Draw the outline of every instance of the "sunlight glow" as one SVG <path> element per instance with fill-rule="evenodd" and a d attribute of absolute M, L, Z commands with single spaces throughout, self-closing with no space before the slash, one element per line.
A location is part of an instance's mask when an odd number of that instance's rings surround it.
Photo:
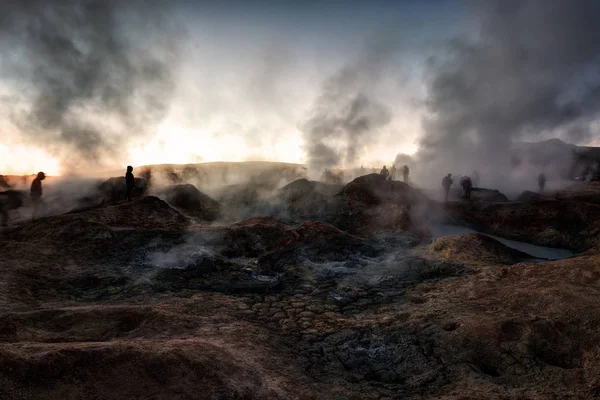
<path fill-rule="evenodd" d="M 10 144 L 0 143 L 0 173 L 8 175 L 25 175 L 34 174 L 40 171 L 44 171 L 48 175 L 60 175 L 60 168 L 58 160 L 40 149 L 35 147 L 17 144 Z"/>

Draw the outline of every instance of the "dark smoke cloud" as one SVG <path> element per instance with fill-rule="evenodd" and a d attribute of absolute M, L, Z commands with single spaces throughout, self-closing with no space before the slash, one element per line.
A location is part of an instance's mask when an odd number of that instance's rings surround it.
<path fill-rule="evenodd" d="M 440 172 L 440 178 L 446 170 L 466 172 L 487 166 L 500 173 L 509 162 L 509 151 L 512 141 L 525 136 L 534 137 L 546 134 L 558 135 L 567 140 L 589 137 L 589 123 L 598 117 L 600 108 L 600 3 L 593 0 L 566 1 L 562 0 L 499 0 L 475 3 L 475 14 L 480 24 L 478 35 L 475 39 L 454 39 L 447 48 L 447 53 L 431 59 L 427 103 L 428 116 L 423 121 L 424 135 L 417 156 L 421 162 Z"/>
<path fill-rule="evenodd" d="M 0 13 L 3 17 L 0 27 L 2 51 L 13 55 L 5 67 L 5 78 L 9 79 L 19 100 L 11 108 L 11 117 L 26 139 L 62 158 L 63 167 L 89 167 L 105 161 L 122 160 L 129 139 L 146 135 L 167 112 L 171 93 L 173 89 L 174 31 L 163 17 L 164 7 L 154 1 L 78 0 L 47 1 L 41 0 L 2 1 Z"/>

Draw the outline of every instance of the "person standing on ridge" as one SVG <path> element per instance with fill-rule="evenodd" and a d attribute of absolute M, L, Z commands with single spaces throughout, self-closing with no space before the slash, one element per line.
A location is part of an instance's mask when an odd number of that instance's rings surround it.
<path fill-rule="evenodd" d="M 448 202 L 449 191 L 451 186 L 453 182 L 451 177 L 453 176 L 449 173 L 448 175 L 443 178 L 442 183 L 443 189 L 444 187 L 445 197 L 445 202 Z"/>
<path fill-rule="evenodd" d="M 395 180 L 396 170 L 395 164 L 392 164 L 392 166 L 390 170 L 390 174 L 389 179 L 390 181 L 394 181 Z"/>
<path fill-rule="evenodd" d="M 388 179 L 389 175 L 389 171 L 387 169 L 385 165 L 384 165 L 382 170 L 380 171 L 380 175 L 384 177 L 386 179 Z"/>
<path fill-rule="evenodd" d="M 133 189 L 135 185 L 135 180 L 134 176 L 132 172 L 133 171 L 133 167 L 131 166 L 127 166 L 127 171 L 125 175 L 126 187 L 126 193 L 128 201 L 131 201 L 131 194 Z"/>
<path fill-rule="evenodd" d="M 409 171 L 409 167 L 406 165 L 403 166 L 403 172 L 402 170 L 403 175 L 403 179 L 404 183 L 408 183 Z"/>
<path fill-rule="evenodd" d="M 545 177 L 544 173 L 540 173 L 540 174 L 538 177 L 538 182 L 539 190 L 540 194 L 544 192 L 545 185 L 546 181 L 546 177 Z"/>
<path fill-rule="evenodd" d="M 33 204 L 33 208 L 32 219 L 35 218 L 38 213 L 41 202 L 41 198 L 43 194 L 42 185 L 41 181 L 45 179 L 45 175 L 44 172 L 39 172 L 36 177 L 32 182 L 30 189 L 30 197 Z"/>
<path fill-rule="evenodd" d="M 469 201 L 471 200 L 471 191 L 473 186 L 472 183 L 471 178 L 468 176 L 464 176 L 460 179 L 460 183 L 463 189 L 463 198 Z"/>

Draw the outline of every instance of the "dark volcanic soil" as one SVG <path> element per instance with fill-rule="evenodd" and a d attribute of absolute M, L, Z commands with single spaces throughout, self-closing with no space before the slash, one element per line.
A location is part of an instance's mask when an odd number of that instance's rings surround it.
<path fill-rule="evenodd" d="M 590 248 L 584 255 L 554 262 L 526 263 L 528 255 L 509 249 L 489 237 L 473 234 L 443 237 L 430 244 L 424 233 L 402 228 L 394 222 L 379 230 L 364 217 L 387 202 L 404 211 L 412 224 L 420 207 L 438 207 L 410 187 L 366 177 L 325 201 L 350 206 L 362 219 L 346 216 L 347 209 L 328 208 L 318 221 L 285 223 L 269 217 L 258 217 L 226 225 L 197 225 L 156 197 L 147 197 L 77 213 L 40 219 L 1 231 L 0 243 L 0 399 L 538 399 L 592 399 L 600 397 L 600 253 L 591 245 L 597 206 L 579 202 L 506 203 L 481 205 L 449 204 L 448 216 L 511 237 L 541 237 L 540 242 Z"/>

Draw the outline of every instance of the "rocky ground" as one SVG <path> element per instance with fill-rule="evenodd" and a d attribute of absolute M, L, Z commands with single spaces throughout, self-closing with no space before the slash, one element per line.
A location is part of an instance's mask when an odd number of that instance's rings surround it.
<path fill-rule="evenodd" d="M 367 175 L 333 194 L 307 180 L 278 193 L 277 218 L 260 216 L 232 223 L 225 218 L 209 224 L 200 220 L 198 210 L 188 210 L 194 190 L 186 188 L 186 200 L 176 209 L 154 196 L 26 222 L 2 230 L 0 248 L 0 399 L 565 399 L 591 399 L 600 397 L 600 259 L 596 205 L 576 200 L 564 200 L 438 205 L 407 185 Z M 543 263 L 480 234 L 455 235 L 430 241 L 424 222 L 427 217 L 449 221 L 510 238 L 568 248 L 581 253 L 569 259 Z M 217 206 L 202 194 L 200 205 Z M 218 213 L 229 210 L 224 203 Z"/>

